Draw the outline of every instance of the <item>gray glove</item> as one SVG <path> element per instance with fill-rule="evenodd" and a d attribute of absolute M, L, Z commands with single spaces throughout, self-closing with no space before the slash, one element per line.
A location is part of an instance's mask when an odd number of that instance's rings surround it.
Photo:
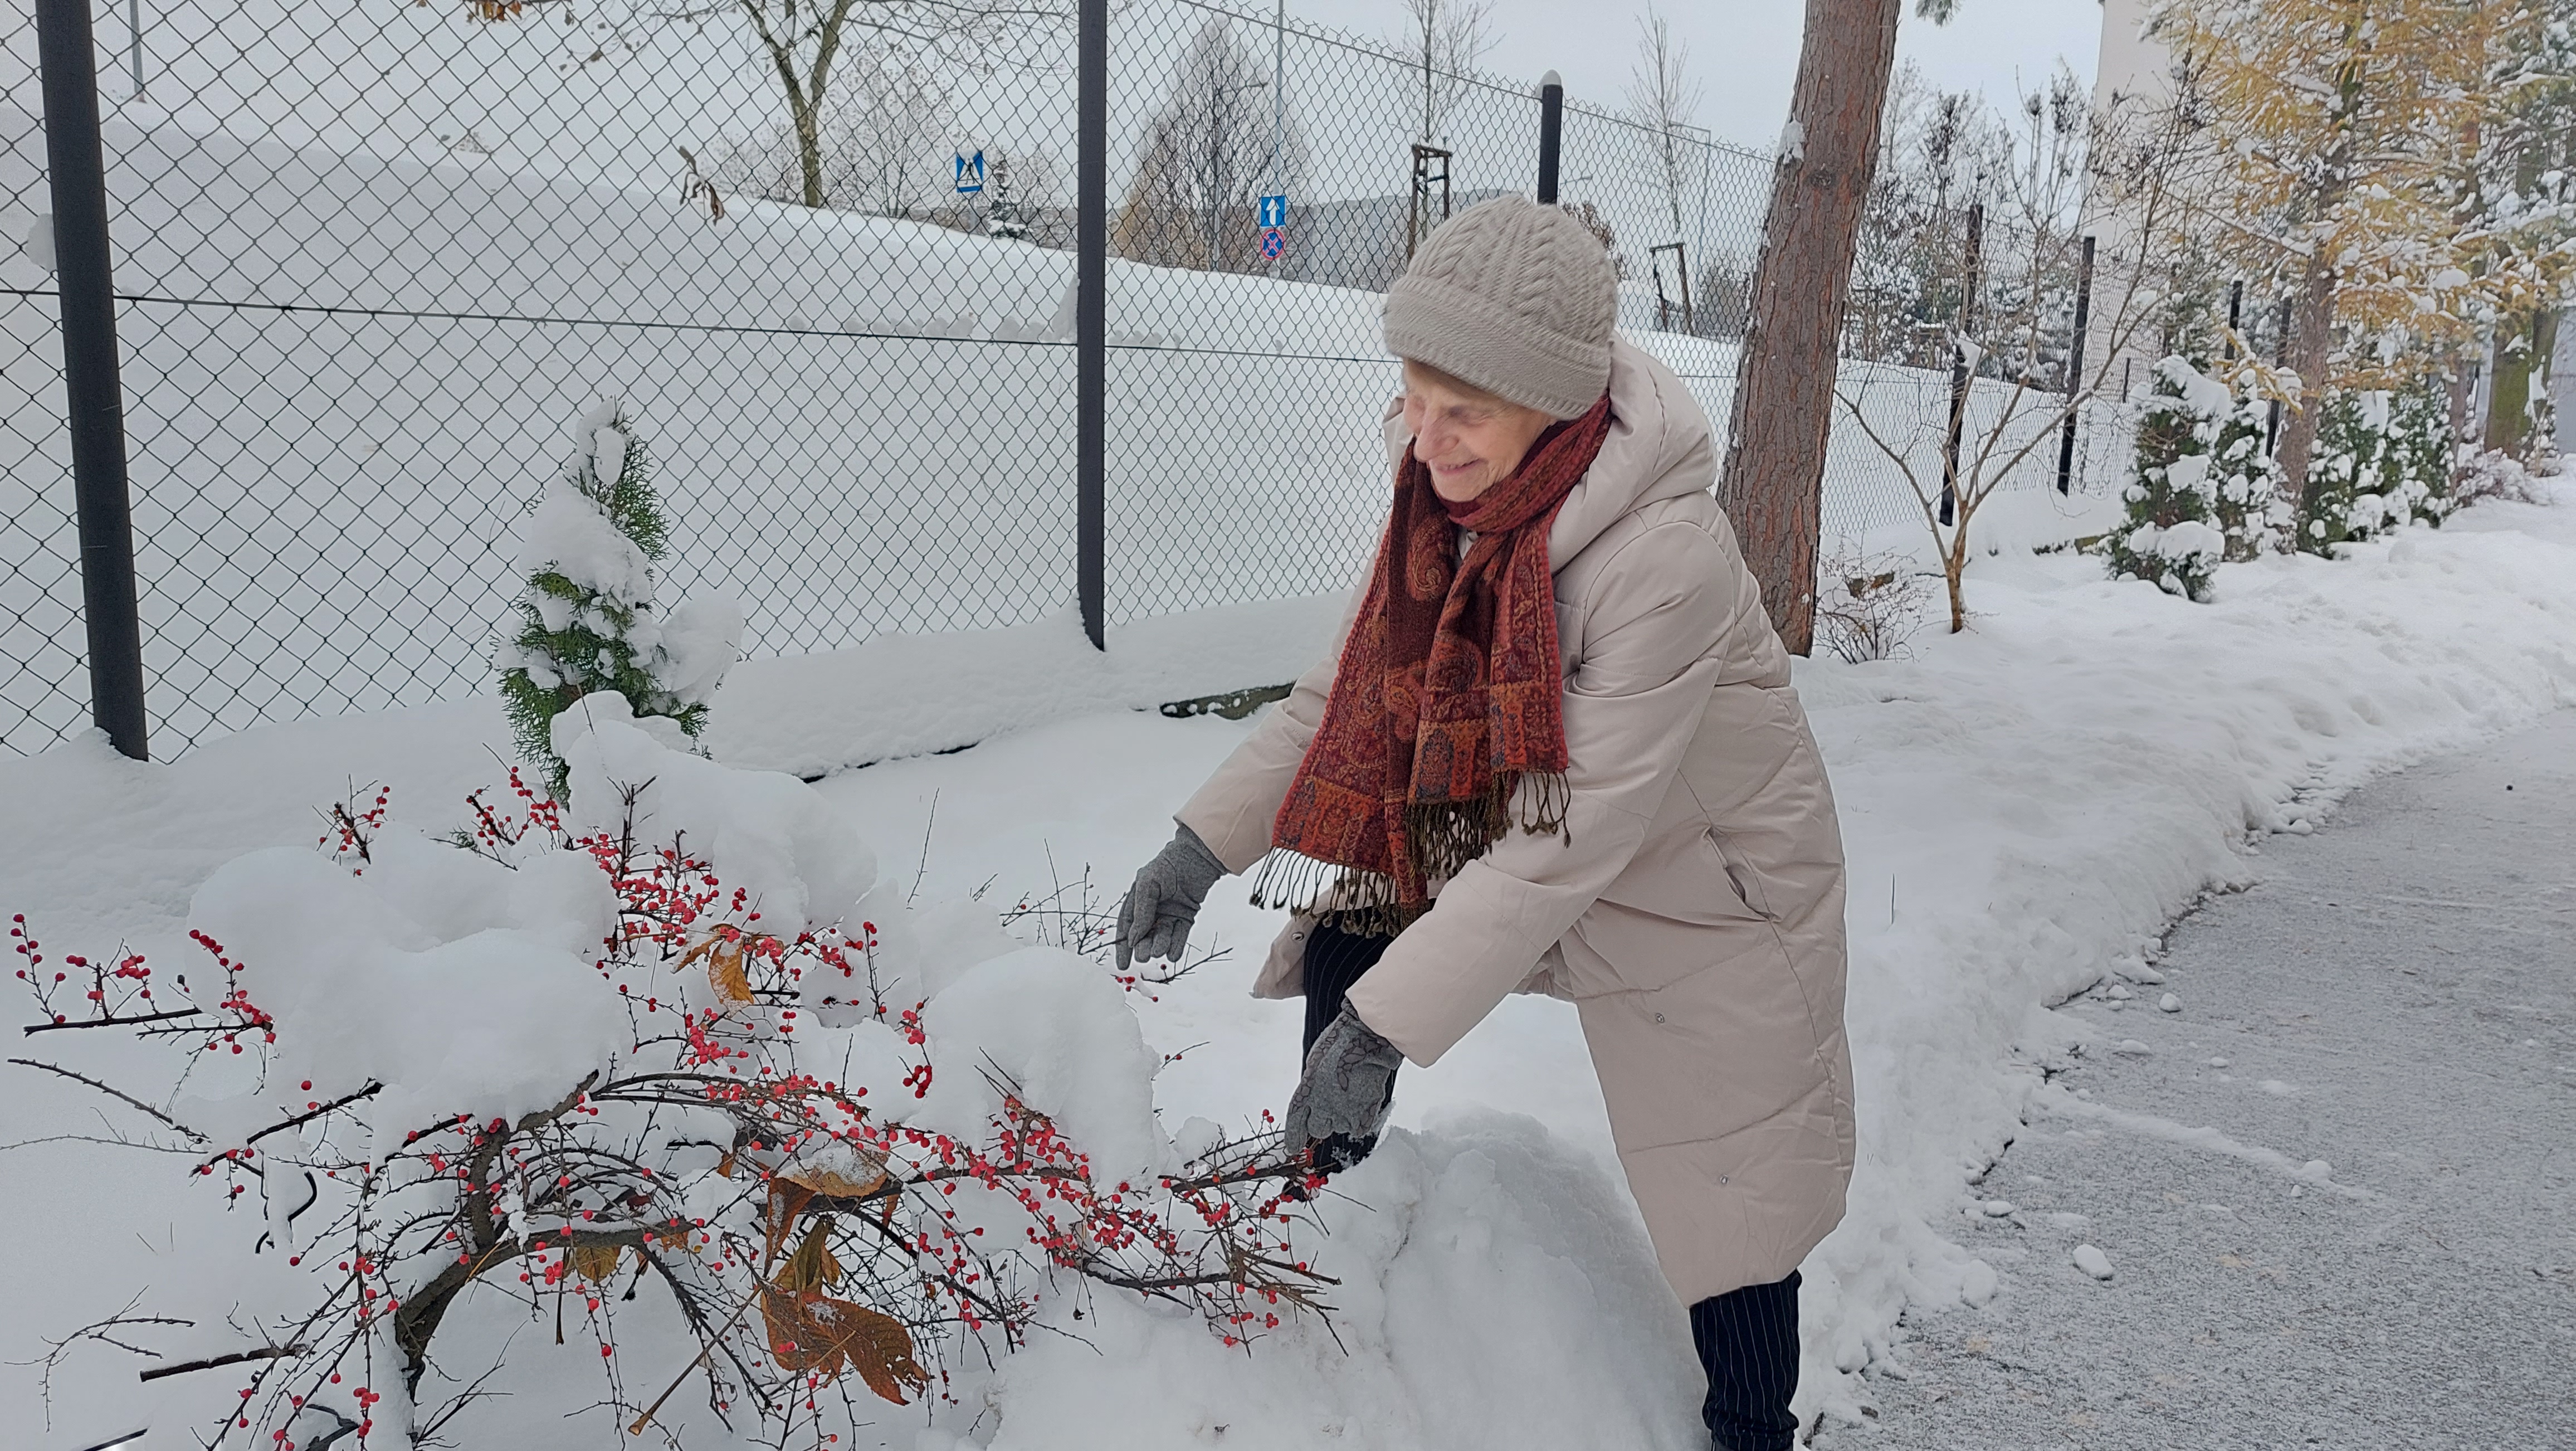
<path fill-rule="evenodd" d="M 1173 840 L 1138 873 L 1119 910 L 1117 921 L 1117 964 L 1123 973 L 1135 962 L 1163 959 L 1179 962 L 1185 951 L 1189 934 L 1205 896 L 1217 879 L 1226 874 L 1226 867 L 1188 826 L 1179 826 Z"/>
<path fill-rule="evenodd" d="M 1346 1002 L 1338 1016 L 1324 1029 L 1306 1055 L 1301 1078 L 1283 1118 L 1283 1145 L 1292 1154 L 1308 1154 L 1316 1171 L 1328 1172 L 1357 1163 L 1371 1151 L 1389 1116 L 1394 1080 L 1404 1056 L 1394 1045 L 1368 1027 Z"/>

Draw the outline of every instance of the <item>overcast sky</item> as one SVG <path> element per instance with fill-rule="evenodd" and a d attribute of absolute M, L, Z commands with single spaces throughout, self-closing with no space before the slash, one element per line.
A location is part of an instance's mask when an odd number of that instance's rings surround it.
<path fill-rule="evenodd" d="M 2089 87 L 2095 64 L 2101 18 L 2100 0 L 1961 0 L 1958 18 L 1945 28 L 1914 18 L 1909 0 L 1899 36 L 1899 60 L 1913 59 L 1938 89 L 1979 89 L 2000 106 L 2043 80 L 2062 56 Z M 1768 150 L 1782 125 L 1795 72 L 1804 6 L 1797 0 L 1665 0 L 1659 7 L 1689 46 L 1691 65 L 1706 93 L 1699 121 L 1726 139 Z M 1493 72 L 1534 78 L 1552 67 L 1560 72 L 1573 96 L 1616 107 L 1631 74 L 1644 0 L 1493 0 L 1493 21 L 1501 37 L 1483 63 Z M 1396 32 L 1404 19 L 1400 0 L 1286 0 L 1290 14 L 1379 37 Z"/>

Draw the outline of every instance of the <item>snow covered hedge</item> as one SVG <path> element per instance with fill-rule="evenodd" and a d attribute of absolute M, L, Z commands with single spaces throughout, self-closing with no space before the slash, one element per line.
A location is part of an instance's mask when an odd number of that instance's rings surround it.
<path fill-rule="evenodd" d="M 555 718 L 551 740 L 573 787 L 568 805 L 513 780 L 508 804 L 471 797 L 468 825 L 437 838 L 388 822 L 385 793 L 339 805 L 321 850 L 272 847 L 222 865 L 194 895 L 186 959 L 50 957 L 21 923 L 13 936 L 42 1034 L 134 1036 L 173 1086 L 133 1088 L 51 1064 L 145 1116 L 212 1193 L 265 1214 L 193 1287 L 155 1286 L 200 1311 L 158 1374 L 203 1373 L 190 1399 L 205 1445 L 408 1444 L 472 1414 L 530 1322 L 597 1344 L 600 1409 L 677 1445 L 680 1388 L 701 1385 L 691 1445 L 845 1446 L 881 1405 L 942 1394 L 955 1346 L 989 1358 L 1025 1337 L 1045 1303 L 1112 1289 L 1181 1306 L 1231 1347 L 1275 1329 L 1325 1283 L 1291 1245 L 1316 1180 L 1263 1162 L 1276 1134 L 1232 1140 L 1195 1120 L 1178 1146 L 1153 1117 L 1154 1054 L 1111 974 L 1075 953 L 1016 943 L 975 903 L 921 911 L 876 878 L 874 856 L 804 783 L 671 750 L 614 692 L 592 691 Z"/>
<path fill-rule="evenodd" d="M 2338 392 L 2325 399 L 2306 503 L 2296 534 L 2299 549 L 2330 555 L 2336 545 L 2374 538 L 2416 520 L 2437 524 L 2452 512 L 2452 443 L 2445 395 L 2436 382 L 2427 378 L 2397 392 L 2364 391 Z"/>
<path fill-rule="evenodd" d="M 2112 573 L 2150 580 L 2171 593 L 2206 602 L 2218 564 L 2246 560 L 2280 549 L 2288 531 L 2291 505 L 2282 495 L 2280 470 L 2263 448 L 2267 409 L 2250 384 L 2239 389 L 2206 375 L 2181 356 L 2168 356 L 2155 365 L 2155 388 L 2144 410 L 2137 433 L 2134 478 L 2124 491 L 2128 518 L 2105 540 L 2104 553 Z"/>

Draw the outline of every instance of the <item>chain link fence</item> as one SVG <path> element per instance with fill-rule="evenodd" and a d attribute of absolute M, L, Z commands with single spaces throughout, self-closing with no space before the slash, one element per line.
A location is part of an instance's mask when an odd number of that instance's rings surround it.
<path fill-rule="evenodd" d="M 258 721 L 383 708 L 481 691 L 514 578 L 513 539 L 590 401 L 622 397 L 652 453 L 673 529 L 663 599 L 724 592 L 746 605 L 751 655 L 828 651 L 878 633 L 1004 627 L 1071 608 L 1076 574 L 1075 21 L 1071 0 L 990 11 L 927 0 L 695 0 L 345 0 L 113 0 L 94 11 L 150 724 L 162 755 Z M 1197 0 L 1126 0 L 1110 20 L 1105 607 L 1111 621 L 1346 587 L 1375 541 L 1387 482 L 1376 421 L 1398 378 L 1378 339 L 1377 301 L 1419 237 L 1450 212 L 1534 181 L 1541 115 L 1535 87 L 1466 72 L 1391 44 Z M 80 586 L 34 19 L 18 11 L 0 59 L 0 456 L 0 740 L 35 751 L 88 723 Z M 1621 264 L 1621 326 L 1681 373 L 1722 428 L 1772 169 L 1768 157 L 1575 100 L 1564 108 L 1561 194 Z M 1828 538 L 1920 520 L 1901 479 L 1838 423 L 1826 498 Z M 1938 370 L 1895 366 L 1908 388 L 1937 384 Z"/>

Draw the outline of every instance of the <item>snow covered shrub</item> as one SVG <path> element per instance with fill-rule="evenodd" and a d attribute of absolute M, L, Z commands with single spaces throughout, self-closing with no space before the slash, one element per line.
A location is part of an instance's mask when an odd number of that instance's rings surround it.
<path fill-rule="evenodd" d="M 542 768 L 557 795 L 565 789 L 564 766 L 551 747 L 551 723 L 557 714 L 591 692 L 616 691 L 674 745 L 703 732 L 710 699 L 735 657 L 745 621 L 737 603 L 719 599 L 692 601 L 657 620 L 654 601 L 657 567 L 668 547 L 668 527 L 653 487 L 650 454 L 617 401 L 607 399 L 580 415 L 575 450 L 534 510 L 519 546 L 516 565 L 528 582 L 517 601 L 518 629 L 496 655 L 503 700 L 523 760 Z"/>
<path fill-rule="evenodd" d="M 2205 602 L 2218 564 L 2245 560 L 2278 549 L 2289 517 L 2278 468 L 2262 447 L 2266 408 L 2251 388 L 2235 390 L 2205 375 L 2180 356 L 2168 356 L 2155 366 L 2155 386 L 2140 419 L 2135 450 L 2135 476 L 2126 489 L 2127 517 L 2105 540 L 2104 552 L 2112 574 L 2151 580 L 2170 593 Z"/>
<path fill-rule="evenodd" d="M 2427 380 L 2397 392 L 2361 391 L 2335 393 L 2325 401 L 2307 495 L 2296 531 L 2299 549 L 2329 555 L 2336 544 L 2367 539 L 2416 520 L 2437 524 L 2455 508 L 2451 492 L 2451 443 L 2446 400 L 2439 387 Z"/>
<path fill-rule="evenodd" d="M 2520 460 L 2504 450 L 2482 450 L 2464 461 L 2453 484 L 2451 501 L 2456 509 L 2491 499 L 2530 504 L 2547 504 L 2550 497 L 2538 479 L 2549 471 L 2537 475 Z"/>
<path fill-rule="evenodd" d="M 1838 658 L 1850 663 L 1901 658 L 1928 613 L 1934 590 L 1933 580 L 1917 571 L 1911 558 L 1897 553 L 1866 555 L 1846 547 L 1827 558 L 1820 569 L 1815 621 L 1817 633 Z"/>
<path fill-rule="evenodd" d="M 1317 1181 L 1275 1162 L 1276 1133 L 1230 1140 L 1202 1120 L 1176 1144 L 1153 1116 L 1154 1054 L 1110 975 L 1082 957 L 1010 941 L 980 909 L 916 910 L 875 880 L 874 857 L 803 783 L 671 751 L 604 691 L 560 718 L 553 742 L 575 785 L 568 805 L 513 779 L 507 803 L 469 797 L 469 825 L 443 840 L 389 824 L 383 794 L 342 805 L 320 850 L 266 849 L 225 864 L 195 894 L 186 941 L 55 963 L 19 920 L 12 937 L 42 1034 L 130 1036 L 128 1071 L 157 1046 L 171 1082 L 136 1086 L 29 1059 L 99 1092 L 247 1222 L 180 1218 L 146 1317 L 113 1321 L 120 1345 L 148 1335 L 178 1425 L 194 1418 L 205 1446 L 480 1444 L 518 1437 L 458 1433 L 457 1418 L 515 1401 L 517 1418 L 598 1413 L 665 1445 L 848 1447 L 884 1403 L 947 1394 L 951 1349 L 987 1356 L 1020 1345 L 1045 1299 L 1080 1321 L 1102 1291 L 1123 1290 L 1196 1315 L 1229 1347 L 1266 1334 L 1326 1284 L 1289 1243 Z M 704 1409 L 670 1401 L 696 1381 Z"/>

